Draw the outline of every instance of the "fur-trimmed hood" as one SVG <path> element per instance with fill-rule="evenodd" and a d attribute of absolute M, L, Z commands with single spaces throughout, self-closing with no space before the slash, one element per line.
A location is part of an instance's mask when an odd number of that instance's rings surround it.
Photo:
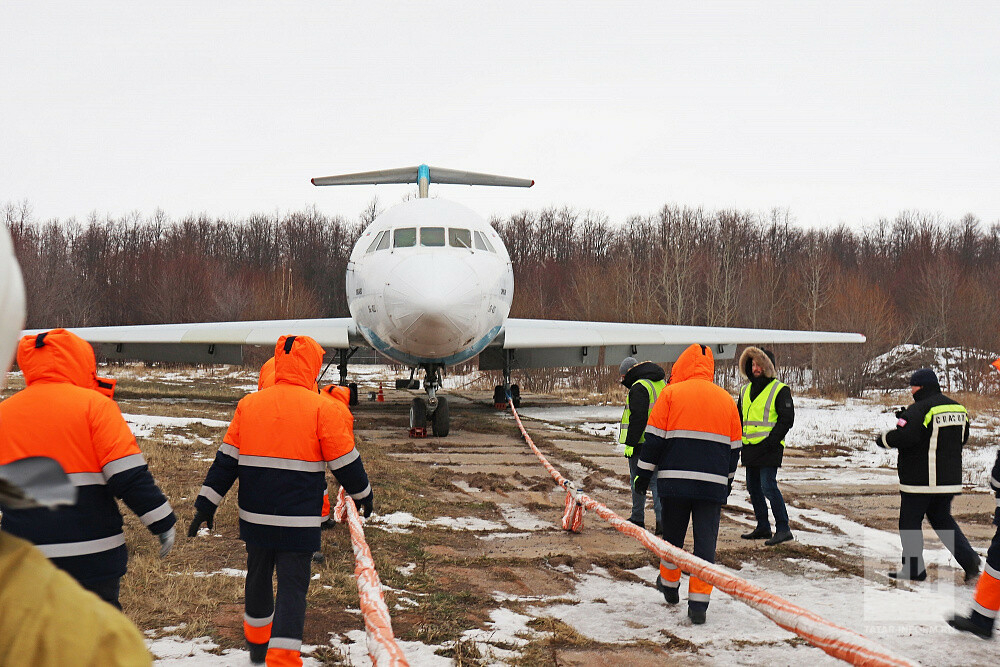
<path fill-rule="evenodd" d="M 752 362 L 755 361 L 763 368 L 763 376 L 769 379 L 774 379 L 776 376 L 776 371 L 773 354 L 768 350 L 764 350 L 757 347 L 751 346 L 746 348 L 741 355 L 739 363 L 740 372 L 748 381 L 753 379 L 752 372 Z"/>

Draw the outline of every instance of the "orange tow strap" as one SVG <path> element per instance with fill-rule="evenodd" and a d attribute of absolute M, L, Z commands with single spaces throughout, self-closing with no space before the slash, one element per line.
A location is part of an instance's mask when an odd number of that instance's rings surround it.
<path fill-rule="evenodd" d="M 525 440 L 558 485 L 567 489 L 567 515 L 569 515 L 569 495 L 573 497 L 574 504 L 593 511 L 619 531 L 635 539 L 660 558 L 673 563 L 692 576 L 721 590 L 762 613 L 781 627 L 795 633 L 832 656 L 852 664 L 874 667 L 903 666 L 915 667 L 915 663 L 906 658 L 898 656 L 862 635 L 832 623 L 821 617 L 730 573 L 719 566 L 710 563 L 680 549 L 627 521 L 605 506 L 589 497 L 558 472 L 545 458 L 526 431 L 514 406 L 510 402 L 510 409 Z M 564 529 L 572 530 L 564 516 Z M 582 527 L 582 514 L 579 523 Z"/>

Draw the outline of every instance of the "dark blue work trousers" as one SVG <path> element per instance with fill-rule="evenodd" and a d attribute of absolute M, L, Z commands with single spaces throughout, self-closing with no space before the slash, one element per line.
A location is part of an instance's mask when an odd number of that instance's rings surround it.
<path fill-rule="evenodd" d="M 689 523 L 693 526 L 693 554 L 710 563 L 714 563 L 720 522 L 721 504 L 711 501 L 672 497 L 661 497 L 663 539 L 682 550 Z M 705 610 L 709 603 L 705 601 L 694 601 L 689 599 L 689 608 Z"/>
<path fill-rule="evenodd" d="M 247 575 L 245 589 L 245 609 L 247 616 L 260 619 L 274 615 L 271 630 L 271 646 L 299 650 L 295 642 L 301 643 L 304 627 L 307 591 L 310 579 L 311 553 L 283 551 L 262 548 L 247 544 Z M 277 594 L 274 593 L 273 579 L 277 573 Z"/>

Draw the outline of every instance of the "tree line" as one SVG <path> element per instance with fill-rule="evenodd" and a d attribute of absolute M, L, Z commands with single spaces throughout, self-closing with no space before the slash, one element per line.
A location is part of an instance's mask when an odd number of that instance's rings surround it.
<path fill-rule="evenodd" d="M 995 392 L 997 385 L 984 365 L 1000 347 L 997 317 L 1000 295 L 990 284 L 1000 269 L 1000 223 L 986 225 L 970 214 L 956 221 L 910 210 L 854 230 L 845 225 L 808 229 L 796 225 L 787 211 L 712 210 L 667 204 L 656 212 L 613 223 L 601 213 L 552 208 L 490 219 L 510 251 L 516 279 L 511 316 L 521 317 L 864 332 L 869 341 L 863 346 L 783 346 L 778 363 L 809 369 L 808 380 L 818 389 L 856 394 L 866 388 L 898 381 L 899 370 L 872 360 L 902 342 L 960 350 L 950 362 L 966 390 Z M 171 219 L 164 213 L 36 221 L 28 203 L 8 204 L 3 208 L 28 291 L 28 327 L 123 325 L 226 320 L 348 316 L 343 276 L 353 244 L 380 209 L 376 199 L 357 219 L 323 213 L 317 209 L 222 219 L 203 214 Z M 930 362 L 913 358 L 902 366 Z"/>

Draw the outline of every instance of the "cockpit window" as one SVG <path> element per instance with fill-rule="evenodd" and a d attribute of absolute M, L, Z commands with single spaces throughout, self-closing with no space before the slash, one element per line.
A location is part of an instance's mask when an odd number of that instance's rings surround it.
<path fill-rule="evenodd" d="M 366 251 L 366 254 L 374 252 L 376 250 L 379 243 L 388 232 L 384 231 L 376 235 L 376 236 Z"/>
<path fill-rule="evenodd" d="M 427 227 L 420 229 L 420 244 L 423 246 L 440 247 L 445 245 L 445 229 L 442 227 Z"/>
<path fill-rule="evenodd" d="M 393 230 L 393 248 L 412 247 L 416 245 L 416 228 L 401 228 Z"/>
<path fill-rule="evenodd" d="M 485 250 L 495 253 L 496 252 L 494 248 L 488 239 L 483 233 L 476 231 L 475 234 L 475 245 L 476 249 Z"/>
<path fill-rule="evenodd" d="M 390 239 L 390 235 L 388 230 L 382 232 L 380 236 L 380 240 L 377 247 L 376 246 L 376 251 L 386 250 L 389 246 Z"/>
<path fill-rule="evenodd" d="M 466 248 L 472 248 L 472 236 L 470 230 L 464 229 L 449 228 L 448 232 L 449 238 L 449 245 L 453 247 Z"/>

